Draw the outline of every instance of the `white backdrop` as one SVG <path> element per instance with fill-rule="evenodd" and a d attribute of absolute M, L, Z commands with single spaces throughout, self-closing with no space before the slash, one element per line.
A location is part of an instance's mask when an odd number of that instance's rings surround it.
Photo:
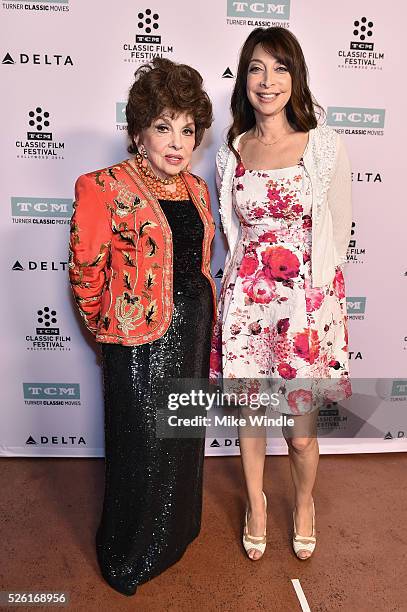
<path fill-rule="evenodd" d="M 328 123 L 343 134 L 353 166 L 354 226 L 346 274 L 350 331 L 351 376 L 369 379 L 365 393 L 357 393 L 346 405 L 329 407 L 320 418 L 321 452 L 346 452 L 406 451 L 407 371 L 406 367 L 407 331 L 405 311 L 407 276 L 405 237 L 407 210 L 403 192 L 405 127 L 404 116 L 405 95 L 399 90 L 405 66 L 401 46 L 407 9 L 403 3 L 385 8 L 380 0 L 343 1 L 307 0 L 281 0 L 277 3 L 226 0 L 186 1 L 45 0 L 1 3 L 2 161 L 1 201 L 2 331 L 2 396 L 0 420 L 0 454 L 6 456 L 103 456 L 103 403 L 98 350 L 77 316 L 67 281 L 67 244 L 75 177 L 126 158 L 126 136 L 123 109 L 136 67 L 156 54 L 190 64 L 200 71 L 214 106 L 215 122 L 194 157 L 194 170 L 210 184 L 216 216 L 217 204 L 214 186 L 214 156 L 229 123 L 229 101 L 240 47 L 253 26 L 287 26 L 299 37 L 308 63 L 313 94 L 328 111 Z M 236 430 L 226 439 L 216 439 L 209 429 L 206 454 L 237 454 Z M 215 275 L 222 270 L 225 255 L 221 235 L 216 236 L 212 268 Z M 275 438 L 268 443 L 268 453 L 285 453 L 285 443 Z M 376 378 L 390 379 L 378 384 Z"/>

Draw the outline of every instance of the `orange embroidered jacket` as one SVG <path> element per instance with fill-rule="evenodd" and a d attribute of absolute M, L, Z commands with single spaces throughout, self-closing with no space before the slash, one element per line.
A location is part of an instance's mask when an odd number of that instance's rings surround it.
<path fill-rule="evenodd" d="M 173 254 L 171 229 L 157 200 L 148 189 L 130 159 L 105 169 L 80 176 L 75 185 L 74 212 L 71 221 L 69 252 L 69 277 L 75 299 L 87 327 L 95 336 L 98 342 L 137 345 L 152 342 L 165 334 L 171 322 L 173 310 Z M 216 306 L 216 288 L 210 272 L 210 249 L 214 234 L 214 224 L 210 210 L 210 200 L 206 182 L 190 173 L 182 173 L 183 180 L 204 224 L 204 233 L 202 257 L 202 272 L 210 281 L 213 293 L 215 318 Z"/>

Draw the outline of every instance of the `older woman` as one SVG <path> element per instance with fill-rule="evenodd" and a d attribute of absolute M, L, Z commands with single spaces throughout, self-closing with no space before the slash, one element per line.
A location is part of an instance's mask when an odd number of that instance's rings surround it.
<path fill-rule="evenodd" d="M 222 373 L 225 379 L 249 379 L 265 389 L 265 378 L 279 394 L 279 411 L 290 415 L 295 425 L 282 429 L 287 442 L 295 496 L 293 549 L 298 558 L 304 560 L 312 555 L 316 542 L 314 503 L 312 495 L 319 455 L 316 428 L 317 409 L 326 401 L 343 399 L 349 395 L 346 303 L 341 265 L 345 262 L 351 227 L 350 168 L 344 145 L 336 132 L 317 123 L 316 105 L 309 89 L 307 66 L 299 43 L 293 34 L 284 28 L 254 29 L 243 45 L 231 105 L 233 120 L 226 143 L 220 149 L 217 158 L 222 224 L 229 243 L 229 252 L 223 278 L 219 318 L 213 350 L 213 378 Z M 242 543 L 250 559 L 257 560 L 263 555 L 266 545 L 266 497 L 262 490 L 265 458 L 265 434 L 260 436 L 240 429 L 240 446 L 247 489 L 248 503 Z"/>
<path fill-rule="evenodd" d="M 81 176 L 76 183 L 76 199 L 71 227 L 70 252 L 70 279 L 77 304 L 87 327 L 102 347 L 105 401 L 105 493 L 102 516 L 96 539 L 98 559 L 103 577 L 116 590 L 127 595 L 135 593 L 137 586 L 162 572 L 181 557 L 188 545 L 200 532 L 204 439 L 162 439 L 156 434 L 157 412 L 163 405 L 160 392 L 166 378 L 208 378 L 211 330 L 214 316 L 215 288 L 210 272 L 210 247 L 214 232 L 207 187 L 204 181 L 188 172 L 191 156 L 212 121 L 212 108 L 198 72 L 190 67 L 159 58 L 137 70 L 126 108 L 131 158 L 110 167 Z"/>

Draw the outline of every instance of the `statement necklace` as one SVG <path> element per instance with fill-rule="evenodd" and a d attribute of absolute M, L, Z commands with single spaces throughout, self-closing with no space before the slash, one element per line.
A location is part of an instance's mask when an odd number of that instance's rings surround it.
<path fill-rule="evenodd" d="M 180 175 L 178 174 L 168 179 L 162 179 L 156 176 L 149 166 L 147 159 L 143 158 L 140 154 L 136 154 L 135 159 L 136 165 L 143 175 L 144 181 L 149 189 L 157 199 L 168 200 L 189 200 L 189 194 L 185 184 Z M 170 191 L 166 186 L 175 184 L 175 191 Z"/>

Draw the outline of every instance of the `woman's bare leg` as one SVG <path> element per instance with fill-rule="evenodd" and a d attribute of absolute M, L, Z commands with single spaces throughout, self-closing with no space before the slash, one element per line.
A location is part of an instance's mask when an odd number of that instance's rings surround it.
<path fill-rule="evenodd" d="M 309 414 L 293 417 L 295 422 L 293 427 L 282 429 L 288 446 L 291 473 L 294 486 L 295 504 L 295 517 L 297 532 L 304 536 L 312 536 L 312 520 L 313 500 L 312 493 L 315 482 L 319 458 L 319 447 L 316 435 L 316 428 L 318 409 Z M 299 553 L 300 558 L 308 558 L 311 554 L 304 550 Z"/>

